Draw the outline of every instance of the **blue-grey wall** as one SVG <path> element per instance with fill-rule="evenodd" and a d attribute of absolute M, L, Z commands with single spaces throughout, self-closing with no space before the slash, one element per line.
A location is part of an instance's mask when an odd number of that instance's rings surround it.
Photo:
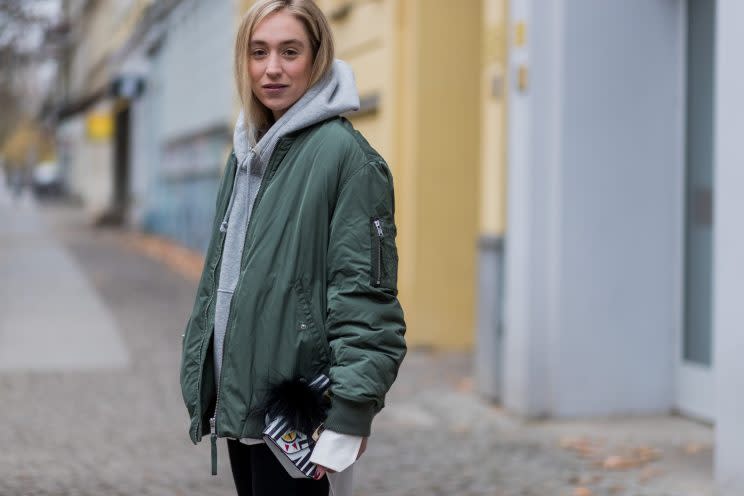
<path fill-rule="evenodd" d="M 132 221 L 144 231 L 168 237 L 187 247 L 202 251 L 206 250 L 212 226 L 217 188 L 231 146 L 236 97 L 233 88 L 232 64 L 236 9 L 232 0 L 216 0 L 208 2 L 184 0 L 169 15 L 163 24 L 155 27 L 148 38 L 151 46 L 143 47 L 148 56 L 149 68 L 144 94 L 134 105 L 132 129 L 133 139 L 133 188 Z"/>
<path fill-rule="evenodd" d="M 742 282 L 744 278 L 744 230 L 741 225 L 744 208 L 744 151 L 742 145 L 742 131 L 744 127 L 744 67 L 741 62 L 741 48 L 744 44 L 744 32 L 741 28 L 744 18 L 744 3 L 739 0 L 718 0 L 717 23 L 716 87 L 715 196 L 714 317 L 714 357 L 716 396 L 716 426 L 715 449 L 716 476 L 722 496 L 736 496 L 744 494 L 743 448 L 744 444 L 744 395 L 744 361 L 741 354 L 744 349 L 744 307 L 742 303 Z"/>
<path fill-rule="evenodd" d="M 682 180 L 682 1 L 612 0 L 514 0 L 511 11 L 512 21 L 528 21 L 527 48 L 512 51 L 512 71 L 522 62 L 530 68 L 529 87 L 523 93 L 516 89 L 510 94 L 509 230 L 507 238 L 504 402 L 508 408 L 529 415 L 567 416 L 670 411 L 675 401 L 675 345 L 679 330 L 680 241 Z"/>
<path fill-rule="evenodd" d="M 212 177 L 190 178 L 160 182 L 154 192 L 154 199 L 150 205 L 142 221 L 142 228 L 147 232 L 160 234 L 172 239 L 187 247 L 202 251 L 206 251 L 211 230 L 218 183 L 217 176 Z"/>

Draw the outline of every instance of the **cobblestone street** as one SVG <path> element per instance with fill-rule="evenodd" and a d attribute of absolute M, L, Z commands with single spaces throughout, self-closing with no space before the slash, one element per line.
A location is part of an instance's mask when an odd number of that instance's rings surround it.
<path fill-rule="evenodd" d="M 209 441 L 193 446 L 187 436 L 187 416 L 180 397 L 178 378 L 181 333 L 191 307 L 196 281 L 135 248 L 124 232 L 88 228 L 80 212 L 71 207 L 14 206 L 0 203 L 0 314 L 0 347 L 23 335 L 29 344 L 10 357 L 0 354 L 0 361 L 23 358 L 18 365 L 0 363 L 0 410 L 3 423 L 0 435 L 0 496 L 227 495 L 234 494 L 225 445 L 220 444 L 218 477 L 209 476 Z M 584 421 L 523 421 L 482 400 L 473 390 L 470 354 L 411 350 L 382 413 L 376 418 L 368 450 L 356 467 L 356 496 L 436 496 L 701 496 L 712 495 L 712 428 L 677 417 L 625 418 Z M 106 324 L 107 342 L 95 345 L 106 360 L 97 362 L 81 355 L 80 362 L 47 355 L 74 353 L 64 348 L 52 348 L 58 339 L 89 340 L 76 321 L 57 318 L 53 308 L 74 308 L 82 303 L 83 290 L 71 290 L 43 260 L 33 261 L 34 250 L 47 249 L 55 243 L 92 293 L 84 298 L 100 299 L 97 319 Z M 48 286 L 26 311 L 34 324 L 18 330 L 18 318 L 9 318 L 19 311 L 23 282 L 41 278 Z M 13 256 L 21 245 L 25 253 L 22 274 L 15 274 Z"/>

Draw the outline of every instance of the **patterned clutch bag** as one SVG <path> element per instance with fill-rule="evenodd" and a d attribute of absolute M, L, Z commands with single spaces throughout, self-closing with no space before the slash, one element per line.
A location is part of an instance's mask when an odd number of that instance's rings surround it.
<path fill-rule="evenodd" d="M 322 421 L 325 415 L 327 400 L 326 392 L 330 384 L 330 379 L 322 374 L 308 384 L 303 379 L 283 383 L 275 388 L 270 399 L 266 417 L 267 425 L 263 432 L 263 439 L 292 478 L 313 478 L 317 466 L 310 461 L 312 452 L 323 426 Z"/>

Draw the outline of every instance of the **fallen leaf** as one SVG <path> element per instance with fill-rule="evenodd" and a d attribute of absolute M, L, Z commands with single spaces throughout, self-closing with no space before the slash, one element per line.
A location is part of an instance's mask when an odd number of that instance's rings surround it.
<path fill-rule="evenodd" d="M 639 460 L 631 458 L 617 455 L 611 455 L 606 458 L 602 464 L 603 468 L 609 470 L 626 470 L 635 467 L 639 465 Z"/>
<path fill-rule="evenodd" d="M 472 377 L 463 377 L 457 385 L 457 390 L 460 392 L 468 393 L 473 391 L 474 387 L 474 383 Z"/>
<path fill-rule="evenodd" d="M 698 443 L 689 443 L 683 447 L 686 454 L 692 455 L 697 454 L 709 449 L 709 446 Z"/>
<path fill-rule="evenodd" d="M 559 442 L 562 448 L 575 453 L 584 458 L 590 458 L 596 455 L 597 451 L 597 448 L 591 440 L 584 438 L 564 438 Z"/>
<path fill-rule="evenodd" d="M 657 460 L 661 457 L 661 451 L 655 448 L 650 447 L 646 446 L 641 446 L 634 450 L 634 454 L 637 456 L 640 461 L 644 463 Z"/>

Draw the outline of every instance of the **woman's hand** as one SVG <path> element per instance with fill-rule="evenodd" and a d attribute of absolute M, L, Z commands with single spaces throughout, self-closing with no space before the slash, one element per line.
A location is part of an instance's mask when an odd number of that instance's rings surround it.
<path fill-rule="evenodd" d="M 321 465 L 317 465 L 314 477 L 315 480 L 320 480 L 326 474 L 331 474 L 335 473 L 335 471 Z M 363 437 L 356 459 L 358 460 L 366 450 L 368 437 Z"/>
<path fill-rule="evenodd" d="M 359 451 L 357 455 L 357 460 L 359 459 L 366 450 L 368 437 L 364 437 L 360 445 Z"/>
<path fill-rule="evenodd" d="M 318 480 L 322 479 L 324 475 L 329 474 L 335 473 L 336 472 L 332 470 L 327 468 L 320 465 L 316 465 L 316 471 L 315 469 L 314 480 Z"/>

